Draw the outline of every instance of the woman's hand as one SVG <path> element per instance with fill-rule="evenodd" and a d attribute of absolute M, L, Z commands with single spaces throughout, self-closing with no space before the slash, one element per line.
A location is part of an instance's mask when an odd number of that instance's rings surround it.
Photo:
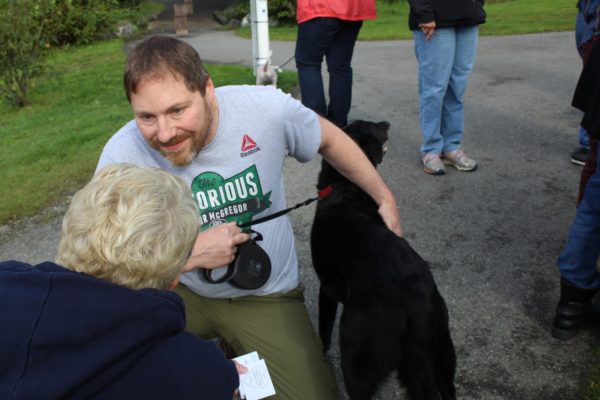
<path fill-rule="evenodd" d="M 422 32 L 425 34 L 426 40 L 430 40 L 433 35 L 436 28 L 436 24 L 434 20 L 430 22 L 424 23 L 419 24 L 419 28 L 420 27 Z"/>

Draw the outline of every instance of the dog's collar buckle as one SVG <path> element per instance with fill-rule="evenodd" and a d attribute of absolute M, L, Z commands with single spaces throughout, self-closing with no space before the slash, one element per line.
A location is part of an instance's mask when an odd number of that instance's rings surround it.
<path fill-rule="evenodd" d="M 319 200 L 321 200 L 326 197 L 333 191 L 334 187 L 332 184 L 331 184 L 318 191 L 318 196 Z"/>

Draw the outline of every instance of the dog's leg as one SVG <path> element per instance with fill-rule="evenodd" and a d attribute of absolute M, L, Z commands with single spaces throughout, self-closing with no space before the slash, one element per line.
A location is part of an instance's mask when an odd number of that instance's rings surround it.
<path fill-rule="evenodd" d="M 368 346 L 358 347 L 355 346 L 356 342 L 348 341 L 347 335 L 343 335 L 340 331 L 340 336 L 347 336 L 343 339 L 340 337 L 341 366 L 346 390 L 351 400 L 370 400 L 375 393 L 379 385 L 383 381 L 383 377 L 379 376 L 379 371 L 377 367 L 377 361 L 372 351 Z"/>
<path fill-rule="evenodd" d="M 402 381 L 406 387 L 409 399 L 414 400 L 440 400 L 441 398 L 435 379 L 435 373 L 432 365 L 424 366 L 426 365 L 413 365 L 414 370 L 403 376 Z"/>
<path fill-rule="evenodd" d="M 454 347 L 448 330 L 445 331 L 440 333 L 440 347 L 436 358 L 435 371 L 436 379 L 440 394 L 442 400 L 456 400 L 454 381 L 456 366 L 456 357 Z"/>
<path fill-rule="evenodd" d="M 333 299 L 324 292 L 322 286 L 320 286 L 319 293 L 319 335 L 322 341 L 325 352 L 329 350 L 331 346 L 331 338 L 336 316 L 338 304 L 337 300 Z"/>
<path fill-rule="evenodd" d="M 370 400 L 395 364 L 398 349 L 391 346 L 386 346 L 386 335 L 381 331 L 381 327 L 376 310 L 365 308 L 353 307 L 350 303 L 345 303 L 340 323 L 340 345 L 341 365 L 346 389 L 349 396 L 352 400 Z"/>
<path fill-rule="evenodd" d="M 438 350 L 433 344 L 432 338 L 419 338 L 413 337 L 406 345 L 405 357 L 402 362 L 403 367 L 399 369 L 399 379 L 406 387 L 409 399 L 414 400 L 441 400 L 437 379 L 435 365 L 436 361 L 436 353 Z M 401 369 L 404 373 L 400 373 Z M 416 330 L 422 332 L 422 330 Z"/>

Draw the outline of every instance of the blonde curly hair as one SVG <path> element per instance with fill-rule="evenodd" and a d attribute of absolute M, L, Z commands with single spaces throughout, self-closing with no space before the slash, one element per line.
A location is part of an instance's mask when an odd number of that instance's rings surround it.
<path fill-rule="evenodd" d="M 126 164 L 116 164 L 107 167 L 101 171 L 82 189 L 75 194 L 63 220 L 61 237 L 56 262 L 66 268 L 134 289 L 149 288 L 165 289 L 175 280 L 189 256 L 199 229 L 199 215 L 190 190 L 180 178 L 157 168 L 147 168 Z"/>

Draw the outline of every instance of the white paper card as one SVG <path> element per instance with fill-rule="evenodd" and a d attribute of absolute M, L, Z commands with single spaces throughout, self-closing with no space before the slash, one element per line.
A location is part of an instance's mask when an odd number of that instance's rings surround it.
<path fill-rule="evenodd" d="M 247 367 L 252 364 L 258 362 L 259 358 L 258 354 L 255 350 L 254 352 L 248 353 L 244 355 L 234 358 L 238 363 L 243 365 Z M 239 395 L 240 399 L 245 399 L 246 397 L 242 383 L 242 375 L 240 375 L 240 385 L 238 389 L 239 391 Z"/>
<path fill-rule="evenodd" d="M 257 351 L 234 358 L 236 361 L 248 368 L 247 372 L 239 375 L 240 379 L 240 386 L 239 388 L 240 398 L 248 400 L 258 400 L 275 394 L 275 390 L 270 377 L 265 361 L 259 358 Z"/>
<path fill-rule="evenodd" d="M 244 355 L 234 358 L 237 362 L 245 366 L 255 363 L 259 361 L 259 357 L 257 352 L 255 350 L 254 352 L 248 353 Z"/>
<path fill-rule="evenodd" d="M 268 371 L 265 361 L 261 359 L 257 362 L 248 366 L 248 371 L 244 374 L 240 375 L 241 386 L 245 394 L 246 400 L 258 400 L 275 394 L 275 390 Z"/>

